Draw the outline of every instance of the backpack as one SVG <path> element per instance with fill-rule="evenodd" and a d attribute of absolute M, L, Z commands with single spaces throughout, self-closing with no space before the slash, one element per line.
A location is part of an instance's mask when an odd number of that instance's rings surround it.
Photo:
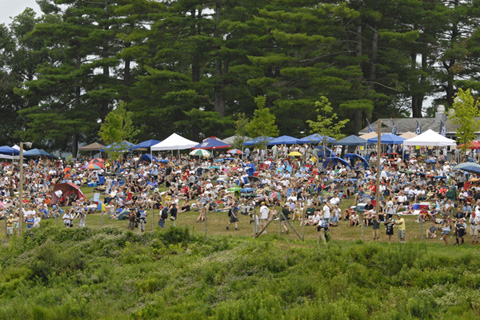
<path fill-rule="evenodd" d="M 167 219 L 168 217 L 168 208 L 166 207 L 164 207 L 161 213 L 161 218 L 163 219 Z"/>

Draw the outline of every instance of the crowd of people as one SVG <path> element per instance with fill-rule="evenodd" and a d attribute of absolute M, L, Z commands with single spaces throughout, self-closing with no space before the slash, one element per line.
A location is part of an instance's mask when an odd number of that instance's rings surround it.
<path fill-rule="evenodd" d="M 329 231 L 343 221 L 352 228 L 362 225 L 373 229 L 373 239 L 378 240 L 382 225 L 391 242 L 395 229 L 401 242 L 406 242 L 406 229 L 404 215 L 415 215 L 418 223 L 431 222 L 425 233 L 427 238 L 440 238 L 446 243 L 451 232 L 456 234 L 456 244 L 462 244 L 469 223 L 472 244 L 478 244 L 478 233 L 480 229 L 480 190 L 471 174 L 453 169 L 456 164 L 454 160 L 447 160 L 445 155 L 423 157 L 411 151 L 407 160 L 397 153 L 380 155 L 381 171 L 376 171 L 377 155 L 350 159 L 347 163 L 333 160 L 325 167 L 312 146 L 305 144 L 261 149 L 247 150 L 243 156 L 218 155 L 214 160 L 185 156 L 175 158 L 167 153 L 162 161 L 139 161 L 136 155 L 125 156 L 122 161 L 113 162 L 109 167 L 92 170 L 81 168 L 88 164 L 88 158 L 70 161 L 39 159 L 26 162 L 23 196 L 23 221 L 28 228 L 38 227 L 42 219 L 56 218 L 62 219 L 65 227 L 85 227 L 88 214 L 101 210 L 105 210 L 111 219 L 126 220 L 131 231 L 136 227 L 144 231 L 149 209 L 158 214 L 158 225 L 164 229 L 166 220 L 174 224 L 179 214 L 189 211 L 198 211 L 197 223 L 204 221 L 208 212 L 226 212 L 229 216 L 226 230 L 238 230 L 239 215 L 247 215 L 256 233 L 267 232 L 265 227 L 272 218 L 281 220 L 282 232 L 289 233 L 292 225 L 316 227 L 319 231 L 319 241 L 326 242 L 329 237 Z M 1 164 L 3 174 L 0 183 L 0 201 L 3 205 L 2 218 L 7 219 L 7 235 L 15 234 L 20 222 L 19 199 L 19 163 L 5 163 Z M 54 186 L 63 181 L 78 186 L 95 185 L 95 191 L 104 195 L 103 202 L 67 197 L 53 205 Z M 302 156 L 294 157 L 287 155 L 295 150 Z M 380 174 L 380 184 L 377 191 L 376 175 Z M 378 192 L 380 201 L 376 204 Z"/>

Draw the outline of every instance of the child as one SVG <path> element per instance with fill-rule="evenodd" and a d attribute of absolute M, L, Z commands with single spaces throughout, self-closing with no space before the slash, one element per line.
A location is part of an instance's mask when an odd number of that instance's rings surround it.
<path fill-rule="evenodd" d="M 450 233 L 451 228 L 449 219 L 448 218 L 444 218 L 442 222 L 442 239 L 447 246 L 448 244 L 448 236 Z"/>
<path fill-rule="evenodd" d="M 465 218 L 461 218 L 456 220 L 455 229 L 456 227 L 456 244 L 454 245 L 460 245 L 464 244 L 464 240 L 463 238 L 465 234 L 466 228 Z"/>
<path fill-rule="evenodd" d="M 386 222 L 385 225 L 386 230 L 386 234 L 387 234 L 389 238 L 389 242 L 393 241 L 392 240 L 392 236 L 394 235 L 394 222 L 391 217 L 389 217 Z"/>

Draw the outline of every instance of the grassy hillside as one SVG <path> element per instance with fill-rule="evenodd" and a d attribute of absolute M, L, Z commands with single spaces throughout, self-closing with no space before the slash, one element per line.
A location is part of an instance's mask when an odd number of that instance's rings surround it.
<path fill-rule="evenodd" d="M 207 240 L 183 228 L 175 228 L 139 235 L 116 228 L 67 230 L 54 225 L 53 221 L 47 221 L 42 228 L 28 231 L 21 239 L 16 238 L 0 247 L 0 319 L 289 319 L 406 319 L 410 318 L 463 319 L 477 319 L 480 315 L 480 295 L 479 250 L 477 246 L 447 247 L 437 244 L 410 243 L 406 245 L 381 243 L 363 243 L 350 241 L 332 242 L 328 246 L 318 245 L 312 240 L 301 242 L 269 234 L 257 240 L 245 237 L 211 236 Z"/>

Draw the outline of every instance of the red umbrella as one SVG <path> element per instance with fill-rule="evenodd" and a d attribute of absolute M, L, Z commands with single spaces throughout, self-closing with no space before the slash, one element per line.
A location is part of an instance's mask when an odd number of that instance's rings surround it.
<path fill-rule="evenodd" d="M 236 154 L 240 155 L 244 153 L 240 150 L 238 149 L 231 149 L 227 151 L 227 153 L 232 154 Z"/>
<path fill-rule="evenodd" d="M 95 164 L 91 163 L 83 167 L 83 169 L 88 170 L 98 170 L 103 168 L 103 164 L 101 167 L 99 164 Z"/>

